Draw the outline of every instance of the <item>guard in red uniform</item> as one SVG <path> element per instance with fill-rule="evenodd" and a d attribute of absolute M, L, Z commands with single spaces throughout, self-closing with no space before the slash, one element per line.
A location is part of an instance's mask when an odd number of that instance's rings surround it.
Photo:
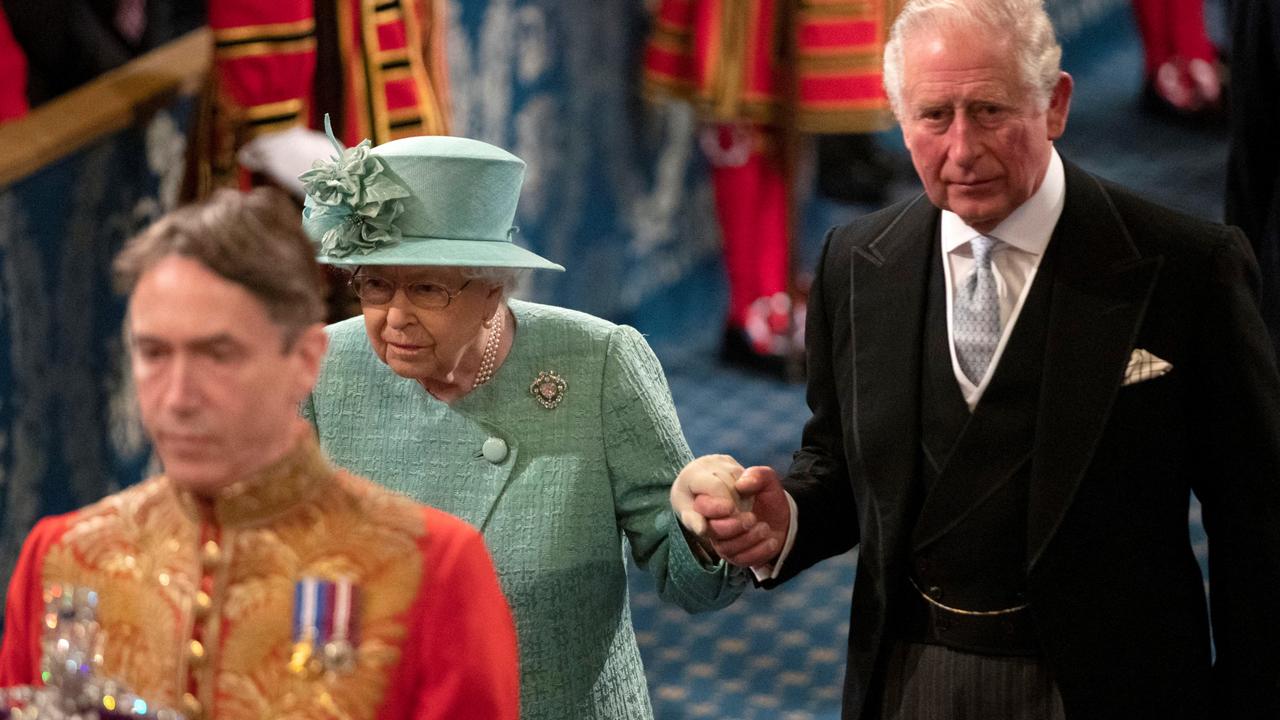
<path fill-rule="evenodd" d="M 759 358 L 779 357 L 803 347 L 788 331 L 793 325 L 788 283 L 790 271 L 789 133 L 865 133 L 888 128 L 892 122 L 881 80 L 881 58 L 888 28 L 901 3 L 896 0 L 802 0 L 794 4 L 777 0 L 661 0 L 645 56 L 644 79 L 646 94 L 653 97 L 689 100 L 708 124 L 701 142 L 711 164 L 730 292 L 726 356 L 742 357 L 741 349 L 728 346 L 740 342 Z"/>
<path fill-rule="evenodd" d="M 204 107 L 198 170 L 201 174 L 200 195 L 219 185 L 249 185 L 249 176 L 237 172 L 235 151 L 258 136 L 297 127 L 319 129 L 324 113 L 332 115 L 339 138 L 352 147 L 365 137 L 378 144 L 405 136 L 448 133 L 447 86 L 443 50 L 442 2 L 426 0 L 208 0 L 209 24 L 215 41 L 213 102 Z"/>

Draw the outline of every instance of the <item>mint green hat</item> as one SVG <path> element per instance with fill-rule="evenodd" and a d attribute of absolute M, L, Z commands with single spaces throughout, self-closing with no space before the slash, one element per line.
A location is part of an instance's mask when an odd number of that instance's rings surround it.
<path fill-rule="evenodd" d="M 513 243 L 514 218 L 526 164 L 513 154 L 478 140 L 446 136 L 420 136 L 396 140 L 371 148 L 369 139 L 347 150 L 334 138 L 326 116 L 326 130 L 338 153 L 332 160 L 317 160 L 312 169 L 299 176 L 306 191 L 302 225 L 317 247 L 318 262 L 343 266 L 376 265 L 416 265 L 534 268 L 564 271 L 563 267 Z"/>

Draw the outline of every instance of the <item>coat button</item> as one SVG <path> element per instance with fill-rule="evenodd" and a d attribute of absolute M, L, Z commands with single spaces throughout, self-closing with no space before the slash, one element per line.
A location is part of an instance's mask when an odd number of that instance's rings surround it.
<path fill-rule="evenodd" d="M 188 646 L 188 660 L 192 668 L 199 668 L 203 666 L 206 657 L 204 647 L 200 641 L 194 639 L 189 641 Z"/>
<path fill-rule="evenodd" d="M 185 716 L 190 720 L 201 720 L 204 715 L 204 708 L 194 694 L 188 692 L 183 694 L 182 701 L 182 705 Z"/>
<path fill-rule="evenodd" d="M 222 562 L 223 556 L 222 549 L 216 541 L 210 540 L 202 545 L 201 561 L 206 570 L 215 568 Z"/>
<path fill-rule="evenodd" d="M 508 447 L 506 443 L 503 439 L 496 437 L 490 437 L 482 444 L 482 456 L 489 462 L 493 464 L 499 464 L 507 457 L 508 451 Z"/>
<path fill-rule="evenodd" d="M 198 591 L 195 596 L 194 601 L 194 613 L 197 620 L 203 620 L 207 618 L 212 608 L 212 600 L 210 595 L 203 591 Z"/>

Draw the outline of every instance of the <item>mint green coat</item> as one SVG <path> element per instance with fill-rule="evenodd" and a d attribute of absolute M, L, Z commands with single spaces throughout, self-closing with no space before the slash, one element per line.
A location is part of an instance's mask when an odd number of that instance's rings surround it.
<path fill-rule="evenodd" d="M 397 376 L 373 354 L 360 317 L 330 326 L 330 348 L 317 387 L 302 410 L 316 428 L 323 448 L 335 463 L 472 523 L 482 531 L 515 616 L 521 655 L 521 707 L 524 720 L 649 719 L 653 715 L 629 612 L 623 538 L 628 539 L 635 561 L 654 576 L 661 597 L 692 612 L 721 608 L 736 599 L 745 584 L 744 574 L 723 565 L 705 569 L 691 552 L 670 509 L 667 491 L 676 474 L 691 458 L 658 361 L 638 331 L 570 310 L 511 300 L 517 329 L 511 353 L 491 380 L 449 406 L 429 395 L 417 382 Z M 567 383 L 561 404 L 548 410 L 536 401 L 529 387 L 542 371 L 552 371 Z"/>

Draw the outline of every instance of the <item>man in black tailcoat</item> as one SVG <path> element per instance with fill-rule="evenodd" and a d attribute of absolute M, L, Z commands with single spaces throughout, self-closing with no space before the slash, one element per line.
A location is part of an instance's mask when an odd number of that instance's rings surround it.
<path fill-rule="evenodd" d="M 752 567 L 769 588 L 827 557 L 860 547 L 852 607 L 843 718 L 904 719 L 1280 718 L 1280 373 L 1258 306 L 1258 267 L 1239 230 L 1199 220 L 1151 203 L 1063 161 L 1052 145 L 1065 129 L 1073 85 L 1040 0 L 911 0 L 896 22 L 885 54 L 885 83 L 925 193 L 830 232 L 810 296 L 807 330 L 809 422 L 785 480 L 767 468 L 742 469 L 728 456 L 700 457 L 680 474 L 671 497 L 684 522 L 725 559 Z M 1211 613 L 1187 530 L 1190 493 L 1201 500 L 1209 550 Z"/>

